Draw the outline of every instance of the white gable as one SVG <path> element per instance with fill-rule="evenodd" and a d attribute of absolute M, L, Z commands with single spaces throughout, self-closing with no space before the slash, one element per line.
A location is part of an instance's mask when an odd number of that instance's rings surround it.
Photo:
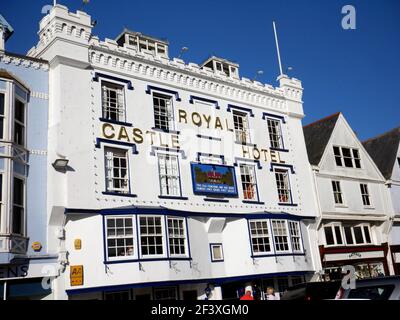
<path fill-rule="evenodd" d="M 333 131 L 320 162 L 320 172 L 340 176 L 345 176 L 351 178 L 377 180 L 384 181 L 384 178 L 371 158 L 345 119 L 342 114 L 340 114 Z M 340 167 L 336 165 L 333 149 L 334 146 L 344 147 L 357 149 L 359 152 L 361 160 L 361 169 L 355 168 Z"/>

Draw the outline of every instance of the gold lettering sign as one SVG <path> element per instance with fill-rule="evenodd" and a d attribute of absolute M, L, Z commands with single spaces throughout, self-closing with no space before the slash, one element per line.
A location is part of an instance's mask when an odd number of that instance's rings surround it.
<path fill-rule="evenodd" d="M 78 265 L 74 266 L 71 266 L 70 269 L 70 285 L 73 286 L 79 286 L 83 285 L 83 265 Z"/>
<path fill-rule="evenodd" d="M 82 246 L 82 242 L 81 239 L 75 239 L 74 242 L 74 246 L 75 250 L 81 250 Z"/>

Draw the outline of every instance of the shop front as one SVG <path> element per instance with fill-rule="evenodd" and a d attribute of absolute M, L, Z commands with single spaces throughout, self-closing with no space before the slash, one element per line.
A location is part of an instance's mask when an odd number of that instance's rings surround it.
<path fill-rule="evenodd" d="M 320 250 L 321 258 L 324 272 L 323 276 L 325 281 L 336 280 L 343 278 L 342 269 L 345 266 L 353 266 L 355 270 L 355 275 L 357 279 L 373 278 L 378 277 L 387 276 L 390 274 L 387 260 L 388 248 L 387 244 L 383 244 L 378 246 L 343 248 L 327 248 L 321 245 Z"/>

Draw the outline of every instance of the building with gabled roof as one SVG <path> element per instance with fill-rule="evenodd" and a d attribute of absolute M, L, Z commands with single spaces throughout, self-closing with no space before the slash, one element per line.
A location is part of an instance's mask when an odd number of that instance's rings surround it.
<path fill-rule="evenodd" d="M 387 181 L 387 186 L 389 189 L 392 203 L 394 211 L 393 224 L 390 232 L 389 241 L 394 267 L 396 274 L 400 274 L 400 128 L 398 127 L 376 137 L 371 138 L 363 142 L 365 148 L 373 159 Z"/>
<path fill-rule="evenodd" d="M 341 267 L 353 264 L 357 277 L 364 278 L 393 274 L 392 260 L 389 253 L 389 231 L 393 212 L 386 186 L 386 180 L 344 117 L 342 113 L 336 113 L 303 127 L 309 160 L 313 170 L 320 213 L 320 217 L 317 223 L 318 237 L 324 279 L 342 278 Z"/>

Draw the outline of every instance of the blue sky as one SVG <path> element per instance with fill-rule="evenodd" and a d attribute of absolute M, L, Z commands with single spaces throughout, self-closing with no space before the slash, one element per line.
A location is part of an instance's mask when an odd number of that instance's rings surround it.
<path fill-rule="evenodd" d="M 272 27 L 272 19 L 277 21 L 284 67 L 293 66 L 290 75 L 302 80 L 305 90 L 304 94 L 305 124 L 339 111 L 343 113 L 362 140 L 400 125 L 400 0 L 322 0 L 238 1 L 218 0 L 187 1 L 180 0 L 158 1 L 121 0 L 117 1 L 92 0 L 85 9 L 98 23 L 93 32 L 101 38 L 115 38 L 125 27 L 170 41 L 170 57 L 178 56 L 181 47 L 186 46 L 190 49 L 182 57 L 187 61 L 200 63 L 211 55 L 217 55 L 239 63 L 241 76 L 253 79 L 258 69 L 265 72 L 258 80 L 275 85 L 278 69 Z M 38 23 L 42 16 L 41 9 L 45 4 L 51 4 L 52 0 L 1 0 L 0 12 L 15 29 L 15 33 L 7 43 L 7 51 L 24 53 L 37 42 Z M 357 30 L 343 30 L 341 26 L 341 9 L 347 3 L 357 8 Z M 60 0 L 59 3 L 66 5 L 73 11 L 82 8 L 82 0 Z"/>

